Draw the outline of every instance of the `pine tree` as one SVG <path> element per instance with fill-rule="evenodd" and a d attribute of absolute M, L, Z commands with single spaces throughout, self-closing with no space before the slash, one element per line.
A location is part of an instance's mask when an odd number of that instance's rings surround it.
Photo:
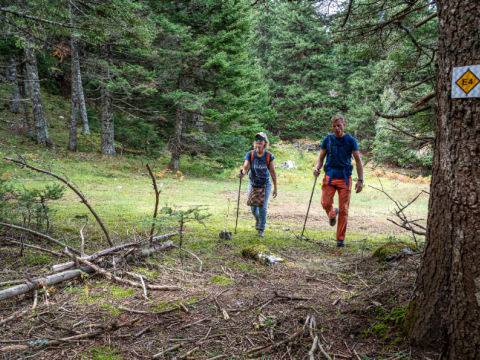
<path fill-rule="evenodd" d="M 318 23 L 318 15 L 315 10 L 314 4 L 306 3 L 283 3 L 277 2 L 271 5 L 264 12 L 257 30 L 259 40 L 257 46 L 259 56 L 269 82 L 273 106 L 278 115 L 276 122 L 268 124 L 268 129 L 284 138 L 306 137 L 317 138 L 325 136 L 329 131 L 330 120 L 333 115 L 346 110 L 345 93 L 345 79 L 340 78 L 342 71 L 343 64 L 341 60 L 336 54 L 332 46 L 322 46 L 327 37 L 325 27 Z"/>

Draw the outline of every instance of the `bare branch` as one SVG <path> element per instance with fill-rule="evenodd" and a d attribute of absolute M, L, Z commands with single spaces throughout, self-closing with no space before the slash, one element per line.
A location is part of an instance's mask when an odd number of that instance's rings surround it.
<path fill-rule="evenodd" d="M 434 76 L 432 76 L 428 78 L 417 83 L 406 88 L 402 89 L 401 89 L 397 92 L 400 93 L 407 90 L 414 88 L 432 79 L 436 77 Z"/>
<path fill-rule="evenodd" d="M 416 136 L 401 129 L 390 123 L 387 124 L 392 127 L 398 131 L 417 140 L 427 142 L 434 142 L 435 140 L 435 136 Z M 390 129 L 388 130 L 392 130 L 394 129 Z"/>
<path fill-rule="evenodd" d="M 27 247 L 32 248 L 36 250 L 44 252 L 57 256 L 65 256 L 64 254 L 60 253 L 50 250 L 46 249 L 36 246 L 23 243 L 15 241 L 15 240 L 8 238 L 7 240 L 12 243 L 13 243 Z"/>
<path fill-rule="evenodd" d="M 80 254 L 80 252 L 72 247 L 61 242 L 49 236 L 35 231 L 30 229 L 18 226 L 11 224 L 0 222 L 0 225 L 8 227 L 14 229 L 30 233 L 34 235 L 45 239 L 62 247 L 62 248 L 66 247 L 71 251 L 77 254 Z"/>
<path fill-rule="evenodd" d="M 432 103 L 431 105 L 427 105 L 425 106 L 409 112 L 396 115 L 388 115 L 380 113 L 377 109 L 375 112 L 375 114 L 383 118 L 389 119 L 393 119 L 406 118 L 429 109 L 433 108 L 433 107 Z"/>
<path fill-rule="evenodd" d="M 434 92 L 430 93 L 421 98 L 418 102 L 410 106 L 413 108 L 417 108 L 417 107 L 426 103 L 437 95 L 435 94 L 437 93 Z"/>
<path fill-rule="evenodd" d="M 425 24 L 425 23 L 438 16 L 438 12 L 436 12 L 432 14 L 423 20 L 414 25 L 414 28 L 417 28 Z"/>
<path fill-rule="evenodd" d="M 347 22 L 350 15 L 351 10 L 353 2 L 353 0 L 349 0 L 349 3 L 347 13 L 345 17 L 344 21 L 341 26 L 343 28 Z"/>
<path fill-rule="evenodd" d="M 20 18 L 24 18 L 32 20 L 39 22 L 47 23 L 52 25 L 75 29 L 88 30 L 88 28 L 82 27 L 77 27 L 69 24 L 57 22 L 52 21 L 24 14 L 17 11 L 6 8 L 0 8 L 0 11 L 6 13 L 10 13 Z"/>

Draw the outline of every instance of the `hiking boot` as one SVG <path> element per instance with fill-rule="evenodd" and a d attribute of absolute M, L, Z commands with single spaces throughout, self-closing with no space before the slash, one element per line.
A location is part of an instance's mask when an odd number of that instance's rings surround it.
<path fill-rule="evenodd" d="M 260 219 L 256 218 L 255 227 L 256 230 L 260 230 L 258 228 L 259 220 Z"/>
<path fill-rule="evenodd" d="M 337 247 L 345 247 L 345 243 L 344 240 L 337 240 Z"/>
<path fill-rule="evenodd" d="M 335 208 L 336 212 L 336 214 L 334 218 L 333 219 L 329 219 L 329 222 L 330 226 L 334 226 L 336 225 L 337 217 L 339 212 L 338 208 Z"/>
<path fill-rule="evenodd" d="M 259 228 L 257 236 L 260 237 L 262 237 L 263 239 L 264 235 L 264 230 L 260 230 Z"/>

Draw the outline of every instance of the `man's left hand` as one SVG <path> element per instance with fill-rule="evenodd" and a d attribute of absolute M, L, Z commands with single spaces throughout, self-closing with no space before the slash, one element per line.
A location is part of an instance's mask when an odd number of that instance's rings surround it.
<path fill-rule="evenodd" d="M 363 182 L 359 181 L 356 184 L 355 188 L 356 192 L 356 193 L 360 193 L 363 189 Z"/>

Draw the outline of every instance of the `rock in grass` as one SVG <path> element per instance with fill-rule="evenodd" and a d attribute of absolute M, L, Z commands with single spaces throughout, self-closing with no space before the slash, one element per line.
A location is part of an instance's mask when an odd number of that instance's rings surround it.
<path fill-rule="evenodd" d="M 414 253 L 419 251 L 414 244 L 402 241 L 396 242 L 389 242 L 379 247 L 373 252 L 372 257 L 377 257 L 383 260 L 390 261 L 394 259 L 401 254 L 409 254 Z"/>
<path fill-rule="evenodd" d="M 231 240 L 232 238 L 232 232 L 227 230 L 226 230 L 219 232 L 219 238 L 223 240 Z"/>
<path fill-rule="evenodd" d="M 284 261 L 283 259 L 278 257 L 271 253 L 271 252 L 266 246 L 262 245 L 250 245 L 242 250 L 242 256 L 259 261 L 266 265 L 271 266 L 275 264 L 275 263 L 279 263 Z"/>

